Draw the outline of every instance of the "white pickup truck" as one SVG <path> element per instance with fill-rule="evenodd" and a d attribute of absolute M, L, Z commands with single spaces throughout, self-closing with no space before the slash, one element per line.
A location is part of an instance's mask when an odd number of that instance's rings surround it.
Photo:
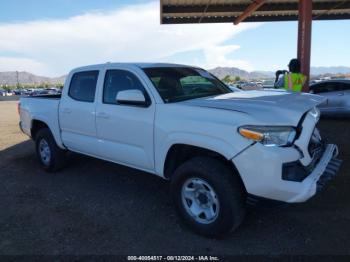
<path fill-rule="evenodd" d="M 36 141 L 36 152 L 42 166 L 46 171 L 56 171 L 63 166 L 66 151 L 72 151 L 143 170 L 171 181 L 171 192 L 177 212 L 195 231 L 208 236 L 219 236 L 237 228 L 243 220 L 247 200 L 268 199 L 291 203 L 307 201 L 329 180 L 336 174 L 341 163 L 337 158 L 337 146 L 323 142 L 316 127 L 320 115 L 316 106 L 325 101 L 321 96 L 274 91 L 256 91 L 234 92 L 207 71 L 199 68 L 170 64 L 134 64 L 109 63 L 78 68 L 69 73 L 61 95 L 21 98 L 19 105 L 20 117 L 20 129 Z"/>

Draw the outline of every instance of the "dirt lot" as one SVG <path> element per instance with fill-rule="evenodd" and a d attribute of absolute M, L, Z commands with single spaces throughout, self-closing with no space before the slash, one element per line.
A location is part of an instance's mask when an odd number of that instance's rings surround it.
<path fill-rule="evenodd" d="M 35 159 L 33 145 L 18 129 L 18 118 L 16 110 L 16 102 L 0 102 L 0 254 L 139 254 L 143 255 L 148 254 L 214 254 L 218 255 L 243 254 L 350 254 L 350 164 L 350 121 L 330 120 L 322 121 L 321 126 L 324 134 L 329 133 L 329 138 L 341 146 L 341 157 L 345 162 L 340 173 L 327 189 L 306 203 L 282 208 L 250 208 L 246 220 L 239 230 L 223 240 L 210 240 L 194 234 L 181 225 L 173 210 L 168 192 L 168 184 L 156 177 L 121 166 L 83 156 L 72 154 L 67 168 L 56 174 L 47 174 L 40 169 Z"/>

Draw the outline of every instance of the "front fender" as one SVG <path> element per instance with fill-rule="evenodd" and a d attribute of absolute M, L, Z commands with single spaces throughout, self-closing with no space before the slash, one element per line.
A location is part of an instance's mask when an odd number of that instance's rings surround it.
<path fill-rule="evenodd" d="M 176 132 L 168 135 L 161 141 L 156 145 L 155 156 L 155 161 L 156 173 L 160 176 L 164 177 L 164 166 L 168 152 L 172 146 L 178 144 L 182 144 L 199 147 L 213 151 L 223 156 L 228 160 L 232 159 L 236 155 L 251 144 L 247 141 L 244 141 L 237 139 L 237 143 L 233 143 L 233 141 L 227 141 L 218 137 L 215 137 L 207 135 L 203 135 L 195 133 L 181 132 Z"/>

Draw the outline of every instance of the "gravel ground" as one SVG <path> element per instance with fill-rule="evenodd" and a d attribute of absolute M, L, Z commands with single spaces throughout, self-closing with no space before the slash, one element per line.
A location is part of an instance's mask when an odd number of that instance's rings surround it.
<path fill-rule="evenodd" d="M 40 169 L 34 155 L 33 143 L 18 130 L 18 118 L 16 110 L 16 102 L 0 102 L 0 254 L 71 254 L 75 255 L 98 254 L 151 255 L 168 254 L 193 254 L 203 255 L 208 254 L 225 255 L 266 254 L 270 255 L 291 254 L 350 254 L 350 179 L 349 175 L 350 141 L 350 121 L 328 119 L 321 122 L 322 134 L 328 134 L 329 139 L 339 144 L 341 148 L 341 157 L 345 162 L 340 173 L 324 191 L 305 203 L 281 208 L 250 208 L 245 221 L 239 230 L 222 240 L 207 239 L 194 234 L 182 226 L 172 207 L 167 182 L 148 174 L 118 165 L 75 154 L 70 154 L 68 167 L 56 174 L 47 174 Z"/>

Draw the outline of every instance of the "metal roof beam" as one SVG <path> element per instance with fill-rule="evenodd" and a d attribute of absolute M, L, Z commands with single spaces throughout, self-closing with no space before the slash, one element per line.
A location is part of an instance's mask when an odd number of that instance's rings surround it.
<path fill-rule="evenodd" d="M 243 21 L 266 2 L 266 0 L 256 0 L 250 4 L 243 13 L 236 18 L 234 22 L 235 25 L 237 25 L 241 22 Z"/>
<path fill-rule="evenodd" d="M 163 14 L 182 13 L 197 13 L 202 12 L 206 9 L 206 5 L 162 5 L 162 10 Z M 298 11 L 298 3 L 266 3 L 258 9 L 260 11 L 264 11 L 268 12 L 275 11 L 273 12 L 284 11 Z M 241 12 L 246 11 L 247 5 L 237 4 L 228 4 L 224 5 L 212 4 L 207 8 L 206 13 L 229 12 Z M 313 3 L 313 10 L 327 10 L 334 9 L 332 10 L 343 9 L 350 9 L 350 1 L 331 1 L 329 2 L 317 2 Z"/>
<path fill-rule="evenodd" d="M 277 16 L 273 15 L 265 16 L 253 16 L 246 18 L 244 22 L 265 22 L 288 21 L 298 21 L 298 14 L 295 15 L 289 15 Z M 163 17 L 162 24 L 189 24 L 198 23 L 198 17 L 183 17 L 175 18 L 171 17 L 167 18 L 168 17 Z M 235 17 L 231 16 L 213 17 L 215 16 L 209 17 L 203 17 L 201 23 L 231 23 Z M 350 13 L 348 14 L 326 14 L 319 17 L 314 20 L 337 20 L 350 19 Z"/>

